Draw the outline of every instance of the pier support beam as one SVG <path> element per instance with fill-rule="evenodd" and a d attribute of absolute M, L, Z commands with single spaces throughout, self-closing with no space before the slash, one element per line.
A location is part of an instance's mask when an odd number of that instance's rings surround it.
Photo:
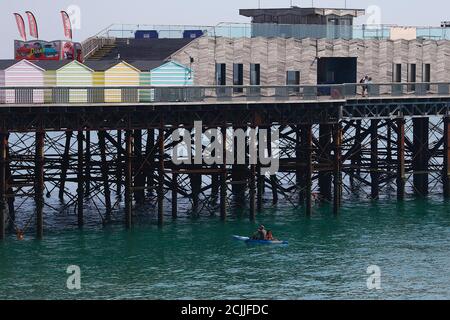
<path fill-rule="evenodd" d="M 311 216 L 312 212 L 312 181 L 313 165 L 312 160 L 313 146 L 312 142 L 313 138 L 312 127 L 311 125 L 306 125 L 302 128 L 305 132 L 305 141 L 304 148 L 306 164 L 305 171 L 305 180 L 306 214 L 307 216 Z"/>
<path fill-rule="evenodd" d="M 379 185 L 380 181 L 379 170 L 379 165 L 378 136 L 378 130 L 379 120 L 371 120 L 370 135 L 371 133 L 371 163 L 370 168 L 371 175 L 370 173 L 371 179 L 371 196 L 372 200 L 379 200 Z"/>
<path fill-rule="evenodd" d="M 162 226 L 164 215 L 164 206 L 163 208 L 164 200 L 164 173 L 165 169 L 164 164 L 165 149 L 164 144 L 164 127 L 163 120 L 161 120 L 161 125 L 159 131 L 158 143 L 159 149 L 158 175 L 158 190 L 157 194 L 158 198 L 158 225 Z"/>
<path fill-rule="evenodd" d="M 339 123 L 334 126 L 333 134 L 334 138 L 334 177 L 333 181 L 334 185 L 333 192 L 334 192 L 333 199 L 333 210 L 334 214 L 338 214 L 341 205 L 342 191 L 342 162 L 341 164 L 342 158 L 342 127 L 340 123 Z"/>
<path fill-rule="evenodd" d="M 227 142 L 227 126 L 226 124 L 221 128 L 222 138 L 222 152 L 223 162 L 221 166 L 220 187 L 220 215 L 222 220 L 225 221 L 227 214 L 227 203 L 226 205 L 227 197 Z"/>
<path fill-rule="evenodd" d="M 303 146 L 302 144 L 304 139 L 302 135 L 301 125 L 299 125 L 295 127 L 295 138 L 295 144 L 296 166 L 295 176 L 296 180 L 296 187 L 298 191 L 299 203 L 302 206 L 304 202 L 304 180 L 303 165 L 304 159 Z"/>
<path fill-rule="evenodd" d="M 106 212 L 106 216 L 107 220 L 110 220 L 111 212 L 112 212 L 111 197 L 108 172 L 107 154 L 106 145 L 106 133 L 103 131 L 99 131 L 98 134 L 100 152 L 101 162 L 101 173 L 103 185 L 105 201 Z"/>
<path fill-rule="evenodd" d="M 154 194 L 154 171 L 155 155 L 155 130 L 153 129 L 148 129 L 147 132 L 146 153 L 146 157 L 147 161 L 146 166 L 147 178 L 146 176 L 147 182 L 147 189 L 149 194 L 152 195 Z"/>
<path fill-rule="evenodd" d="M 123 158 L 122 141 L 122 131 L 118 129 L 117 134 L 117 140 L 116 161 L 116 197 L 119 201 L 121 200 L 122 184 L 123 171 L 122 162 Z"/>
<path fill-rule="evenodd" d="M 85 185 L 86 183 L 85 190 L 85 195 L 89 197 L 91 190 L 91 132 L 88 130 L 86 130 L 85 135 L 85 141 L 86 145 L 85 146 L 86 150 L 85 155 Z"/>
<path fill-rule="evenodd" d="M 77 136 L 77 217 L 78 227 L 82 227 L 84 223 L 84 211 L 83 204 L 84 206 L 83 199 L 84 195 L 85 181 L 83 173 L 84 167 L 84 157 L 83 159 L 84 153 L 83 144 L 84 138 L 83 131 L 78 131 Z"/>
<path fill-rule="evenodd" d="M 428 196 L 428 173 L 429 151 L 429 118 L 414 118 L 413 121 L 413 129 L 414 133 L 413 146 L 413 159 L 414 181 L 414 187 L 416 195 L 421 196 Z"/>
<path fill-rule="evenodd" d="M 44 151 L 45 131 L 38 131 L 36 134 L 36 140 L 35 163 L 35 191 L 36 213 L 36 234 L 38 239 L 43 239 L 43 219 L 44 197 L 44 187 L 45 189 L 44 180 Z"/>
<path fill-rule="evenodd" d="M 444 197 L 448 199 L 450 199 L 450 117 L 445 117 L 444 120 L 444 160 L 443 177 L 444 193 Z"/>
<path fill-rule="evenodd" d="M 60 185 L 59 190 L 59 199 L 62 200 L 64 199 L 65 185 L 67 177 L 67 173 L 69 165 L 70 155 L 71 140 L 73 133 L 72 131 L 67 131 L 66 134 L 65 148 L 64 151 L 62 158 L 61 173 Z"/>
<path fill-rule="evenodd" d="M 397 186 L 397 196 L 398 200 L 403 200 L 405 196 L 406 177 L 405 156 L 405 118 L 401 118 L 396 120 L 397 124 L 397 178 L 396 182 Z"/>
<path fill-rule="evenodd" d="M 7 134 L 0 131 L 0 240 L 5 240 L 6 224 L 6 193 L 7 189 L 6 184 L 6 172 L 7 150 Z"/>
<path fill-rule="evenodd" d="M 173 170 L 172 177 L 172 200 L 171 198 L 172 204 L 172 217 L 173 219 L 177 219 L 178 215 L 178 180 L 178 173 L 174 171 Z"/>
<path fill-rule="evenodd" d="M 319 176 L 319 188 L 322 199 L 331 202 L 332 198 L 332 193 L 331 189 L 332 181 L 332 175 L 330 171 L 325 169 L 330 166 L 331 158 L 332 129 L 331 125 L 327 124 L 322 124 L 319 129 L 320 133 L 319 142 L 320 147 L 319 154 L 320 167 Z"/>
<path fill-rule="evenodd" d="M 133 167 L 132 163 L 133 161 L 132 157 L 133 147 L 133 135 L 131 130 L 127 130 L 125 134 L 125 142 L 126 146 L 125 150 L 126 154 L 125 178 L 125 220 L 127 229 L 131 229 L 132 225 L 132 199 L 133 177 Z"/>
<path fill-rule="evenodd" d="M 145 197 L 145 178 L 143 162 L 142 149 L 142 130 L 134 130 L 134 153 L 135 157 L 134 158 L 135 162 L 134 167 L 135 171 L 134 173 L 135 179 L 134 196 L 137 204 L 143 204 Z"/>

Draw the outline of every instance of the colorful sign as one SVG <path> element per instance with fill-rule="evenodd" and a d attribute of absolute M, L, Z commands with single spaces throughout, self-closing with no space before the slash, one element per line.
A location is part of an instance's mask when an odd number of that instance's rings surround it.
<path fill-rule="evenodd" d="M 29 25 L 30 36 L 31 36 L 37 39 L 39 38 L 38 34 L 38 30 L 37 23 L 35 17 L 33 13 L 29 11 L 26 12 L 26 13 L 28 17 Z"/>
<path fill-rule="evenodd" d="M 25 41 L 27 40 L 26 35 L 25 25 L 24 20 L 20 14 L 16 13 L 14 13 L 14 14 L 17 24 L 19 32 L 20 35 L 24 42 Z"/>
<path fill-rule="evenodd" d="M 60 60 L 61 45 L 60 41 L 47 42 L 38 40 L 25 42 L 15 40 L 15 59 L 18 60 L 26 59 L 27 60 Z"/>

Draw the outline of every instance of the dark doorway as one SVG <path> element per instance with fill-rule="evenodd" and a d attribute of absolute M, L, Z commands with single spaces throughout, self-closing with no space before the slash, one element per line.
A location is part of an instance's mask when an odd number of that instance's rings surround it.
<path fill-rule="evenodd" d="M 318 84 L 332 84 L 357 83 L 357 58 L 319 58 L 318 63 Z"/>

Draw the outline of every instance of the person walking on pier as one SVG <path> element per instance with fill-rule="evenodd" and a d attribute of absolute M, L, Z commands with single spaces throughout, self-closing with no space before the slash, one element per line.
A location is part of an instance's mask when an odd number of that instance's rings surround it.
<path fill-rule="evenodd" d="M 365 97 L 368 90 L 369 79 L 371 79 L 368 75 L 364 75 L 366 76 L 364 77 L 360 80 L 360 84 L 362 85 L 362 97 Z"/>

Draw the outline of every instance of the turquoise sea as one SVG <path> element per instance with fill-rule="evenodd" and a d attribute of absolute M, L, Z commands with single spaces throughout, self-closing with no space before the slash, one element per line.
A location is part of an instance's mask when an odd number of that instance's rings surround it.
<path fill-rule="evenodd" d="M 173 221 L 168 217 L 163 228 L 158 227 L 151 216 L 140 220 L 131 231 L 126 231 L 120 222 L 104 227 L 87 226 L 83 231 L 72 227 L 48 228 L 43 241 L 35 240 L 33 234 L 27 235 L 24 241 L 17 241 L 13 235 L 0 244 L 0 299 L 407 299 L 450 299 L 450 204 L 438 197 L 427 200 L 390 201 L 345 203 L 339 216 L 335 217 L 328 206 L 315 208 L 313 218 L 306 218 L 303 211 L 280 205 L 259 214 L 256 222 L 249 222 L 245 210 L 236 212 L 224 223 L 217 217 L 183 218 Z M 260 222 L 273 230 L 276 237 L 290 242 L 289 246 L 254 246 L 233 240 L 231 235 L 250 235 Z M 81 271 L 81 290 L 67 290 L 67 267 L 71 265 L 78 265 Z M 381 290 L 367 290 L 367 267 L 377 265 L 381 271 Z"/>

